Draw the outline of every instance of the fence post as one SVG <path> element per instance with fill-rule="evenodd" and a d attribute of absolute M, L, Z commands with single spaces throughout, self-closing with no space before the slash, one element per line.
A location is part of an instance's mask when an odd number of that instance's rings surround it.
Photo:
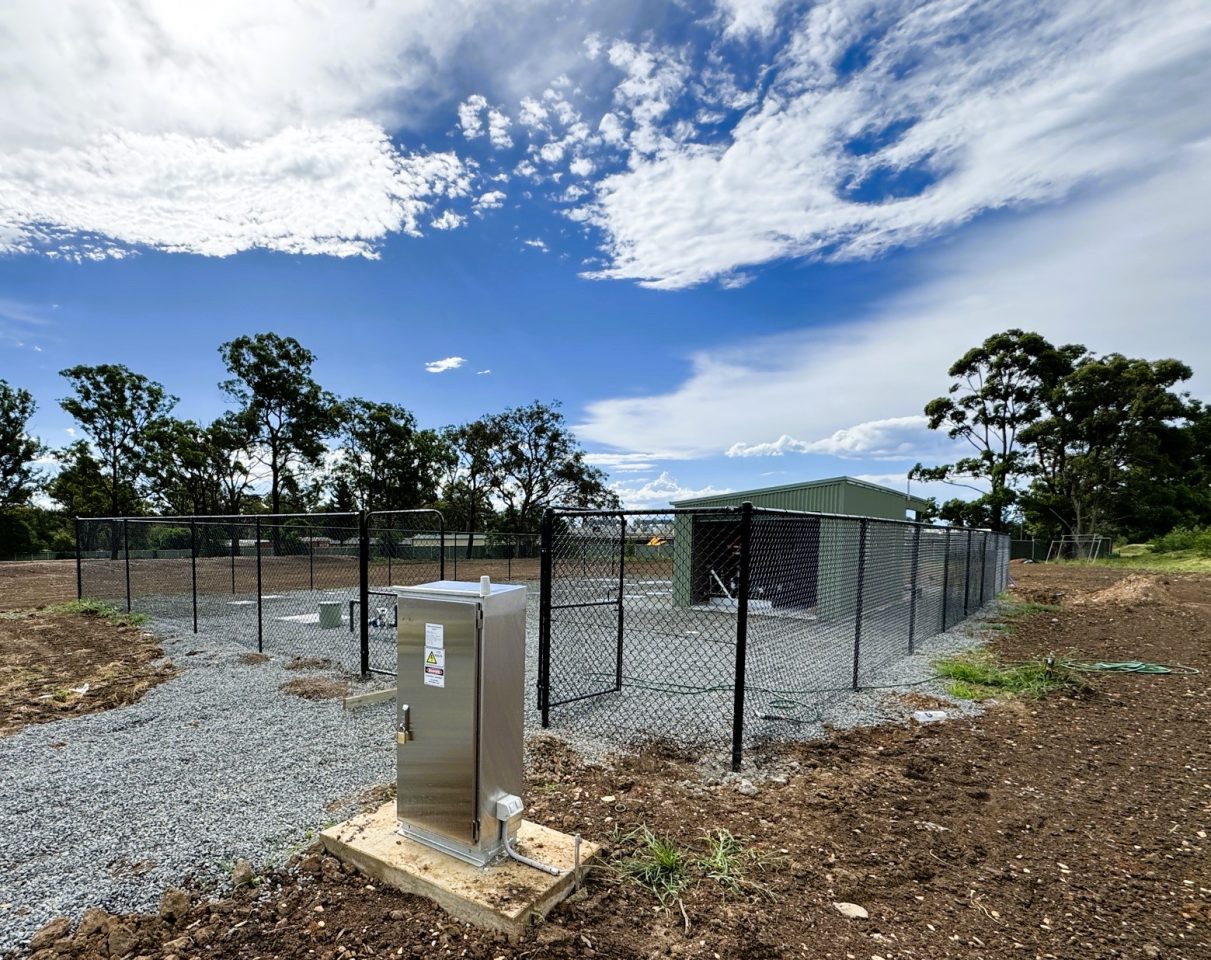
<path fill-rule="evenodd" d="M 915 626 L 917 607 L 917 597 L 919 573 L 919 560 L 921 533 L 921 527 L 918 523 L 914 528 L 914 534 L 912 552 L 911 586 L 908 635 L 908 651 L 910 655 L 914 652 Z"/>
<path fill-rule="evenodd" d="M 626 515 L 620 515 L 621 524 L 620 533 L 620 548 L 618 568 L 618 607 L 616 669 L 616 691 L 622 691 L 623 665 L 624 625 L 625 618 L 624 605 L 625 583 Z"/>
<path fill-rule="evenodd" d="M 439 580 L 445 580 L 445 537 L 444 514 L 439 514 Z"/>
<path fill-rule="evenodd" d="M 127 613 L 132 610 L 131 599 L 130 564 L 129 550 L 128 521 L 123 519 L 122 524 L 125 577 L 126 607 Z"/>
<path fill-rule="evenodd" d="M 553 571 L 552 544 L 554 511 L 547 507 L 542 516 L 540 543 L 540 579 L 539 624 L 538 703 L 541 714 L 541 727 L 549 728 L 550 678 L 550 664 L 552 580 Z"/>
<path fill-rule="evenodd" d="M 237 525 L 233 524 L 231 528 L 230 544 L 231 572 L 231 589 L 232 595 L 236 595 L 236 556 L 239 545 L 239 538 L 238 540 L 239 529 Z"/>
<path fill-rule="evenodd" d="M 972 546 L 973 532 L 969 529 L 967 532 L 964 595 L 963 613 L 965 618 L 969 611 L 970 587 L 972 559 Z"/>
<path fill-rule="evenodd" d="M 740 554 L 739 558 L 737 624 L 734 687 L 731 767 L 734 772 L 740 769 L 743 750 L 744 711 L 746 687 L 746 670 L 751 553 L 753 503 L 746 501 L 740 505 Z"/>
<path fill-rule="evenodd" d="M 310 533 L 309 540 L 309 589 L 314 592 L 314 542 L 315 538 L 314 533 L 314 528 L 308 528 Z"/>
<path fill-rule="evenodd" d="M 263 652 L 263 625 L 262 592 L 261 522 L 259 516 L 255 519 L 256 563 L 257 622 L 257 630 L 258 652 Z"/>
<path fill-rule="evenodd" d="M 980 582 L 980 591 L 979 595 L 980 605 L 981 609 L 985 603 L 986 587 L 986 577 L 987 555 L 989 533 L 986 531 L 983 536 L 981 551 Z"/>
<path fill-rule="evenodd" d="M 76 568 L 77 600 L 83 599 L 82 586 L 81 527 L 80 518 L 76 517 L 74 522 L 75 532 L 75 554 Z"/>
<path fill-rule="evenodd" d="M 362 680 L 369 679 L 370 675 L 369 650 L 369 551 L 370 547 L 367 515 L 365 511 L 358 511 L 359 536 L 359 631 L 360 661 Z"/>
<path fill-rule="evenodd" d="M 192 596 L 193 631 L 196 635 L 198 631 L 197 586 L 196 558 L 197 554 L 196 529 L 196 520 L 190 519 L 191 547 L 191 574 Z"/>
<path fill-rule="evenodd" d="M 947 613 L 949 584 L 951 541 L 951 529 L 947 526 L 945 539 L 941 613 L 941 631 L 945 632 L 947 628 Z"/>
<path fill-rule="evenodd" d="M 859 521 L 858 569 L 856 588 L 855 628 L 853 648 L 852 683 L 852 689 L 858 691 L 859 685 L 860 648 L 862 628 L 866 545 L 867 533 L 867 520 L 864 518 Z"/>

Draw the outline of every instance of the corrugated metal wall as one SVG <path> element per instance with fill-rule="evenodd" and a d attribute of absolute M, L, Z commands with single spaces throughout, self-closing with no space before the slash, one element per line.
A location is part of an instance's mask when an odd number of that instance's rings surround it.
<path fill-rule="evenodd" d="M 747 500 L 757 507 L 902 520 L 906 519 L 906 496 L 898 491 L 882 490 L 869 486 L 838 479 L 834 481 L 812 485 L 793 485 L 692 500 L 679 503 L 677 507 L 698 508 L 736 506 Z"/>

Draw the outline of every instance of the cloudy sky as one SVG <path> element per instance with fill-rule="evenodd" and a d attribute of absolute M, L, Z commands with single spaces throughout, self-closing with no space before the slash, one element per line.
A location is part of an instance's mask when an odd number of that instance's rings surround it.
<path fill-rule="evenodd" d="M 912 463 L 947 457 L 946 443 L 923 429 L 922 404 L 945 389 L 948 363 L 990 332 L 1018 325 L 1104 351 L 1179 357 L 1196 367 L 1195 394 L 1211 397 L 1211 6 L 1204 1 L 866 0 L 588 3 L 575 0 L 273 0 L 184 4 L 163 0 L 9 0 L 0 9 L 0 377 L 35 392 L 38 432 L 54 445 L 70 440 L 57 370 L 76 363 L 123 362 L 180 395 L 179 414 L 206 419 L 221 411 L 219 342 L 268 328 L 295 336 L 318 355 L 317 376 L 329 390 L 403 403 L 435 427 L 534 399 L 560 400 L 586 445 L 632 505 L 664 505 L 672 497 L 850 473 L 899 486 Z"/>

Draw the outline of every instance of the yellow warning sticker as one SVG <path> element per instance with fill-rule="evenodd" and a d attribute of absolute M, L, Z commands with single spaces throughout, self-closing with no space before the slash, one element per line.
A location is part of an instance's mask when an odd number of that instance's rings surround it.
<path fill-rule="evenodd" d="M 444 649 L 427 648 L 425 652 L 424 667 L 424 684 L 428 686 L 445 687 L 445 672 L 444 668 L 445 654 Z"/>

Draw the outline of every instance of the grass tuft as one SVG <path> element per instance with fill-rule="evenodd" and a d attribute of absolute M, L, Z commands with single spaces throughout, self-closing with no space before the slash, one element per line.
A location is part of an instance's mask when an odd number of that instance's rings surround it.
<path fill-rule="evenodd" d="M 140 626 L 148 622 L 149 616 L 143 613 L 124 611 L 114 604 L 106 601 L 87 599 L 71 601 L 51 607 L 51 613 L 100 618 L 122 626 Z"/>
<path fill-rule="evenodd" d="M 949 681 L 946 690 L 955 699 L 982 701 L 998 696 L 1013 696 L 1036 699 L 1055 691 L 1062 690 L 1072 693 L 1088 693 L 1092 688 L 1088 681 L 1079 675 L 1056 665 L 1052 658 L 1029 661 L 1017 664 L 1001 664 L 989 651 L 975 651 L 935 661 L 934 667 L 940 677 Z"/>
<path fill-rule="evenodd" d="M 622 835 L 620 839 L 634 842 L 637 848 L 635 852 L 618 860 L 615 867 L 622 877 L 648 890 L 665 906 L 676 900 L 693 881 L 690 856 L 671 839 L 654 834 L 648 827 L 642 826 L 630 833 Z"/>
<path fill-rule="evenodd" d="M 627 833 L 615 832 L 615 843 L 634 845 L 633 852 L 616 860 L 613 868 L 621 878 L 644 888 L 653 894 L 663 907 L 667 907 L 682 896 L 683 892 L 694 883 L 704 880 L 714 881 L 728 894 L 746 895 L 752 893 L 771 896 L 767 888 L 750 876 L 753 871 L 765 869 L 772 861 L 746 846 L 727 830 L 719 829 L 704 835 L 706 854 L 694 855 L 669 838 L 655 834 L 645 825 Z"/>
<path fill-rule="evenodd" d="M 769 891 L 765 886 L 751 879 L 748 874 L 751 868 L 764 869 L 768 863 L 758 852 L 746 847 L 727 830 L 720 829 L 706 835 L 704 839 L 708 847 L 708 854 L 696 859 L 696 865 L 707 879 L 716 880 L 728 893 L 739 894 L 754 892 L 769 896 Z"/>

